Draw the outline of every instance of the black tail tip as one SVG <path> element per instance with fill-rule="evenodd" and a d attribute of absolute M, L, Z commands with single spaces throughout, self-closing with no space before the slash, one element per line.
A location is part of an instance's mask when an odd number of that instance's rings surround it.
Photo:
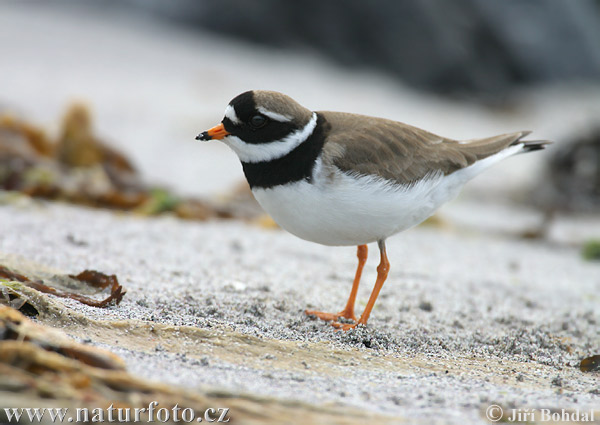
<path fill-rule="evenodd" d="M 523 148 L 524 152 L 528 152 L 541 150 L 545 149 L 546 145 L 548 145 L 552 143 L 551 141 L 545 140 L 537 140 L 535 141 L 522 141 L 523 145 Z"/>

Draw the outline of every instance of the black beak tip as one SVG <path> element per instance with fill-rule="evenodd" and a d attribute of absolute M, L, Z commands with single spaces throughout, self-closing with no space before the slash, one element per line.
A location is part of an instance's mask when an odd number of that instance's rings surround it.
<path fill-rule="evenodd" d="M 209 135 L 207 131 L 205 131 L 197 135 L 195 139 L 198 140 L 203 141 L 207 141 L 212 139 L 210 135 Z"/>

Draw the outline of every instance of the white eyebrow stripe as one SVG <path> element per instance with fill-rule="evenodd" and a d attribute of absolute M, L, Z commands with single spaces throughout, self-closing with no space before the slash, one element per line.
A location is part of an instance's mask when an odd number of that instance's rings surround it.
<path fill-rule="evenodd" d="M 247 143 L 235 136 L 226 136 L 223 140 L 238 156 L 242 162 L 251 163 L 255 163 L 269 161 L 280 158 L 286 155 L 308 139 L 312 134 L 316 127 L 317 123 L 317 114 L 313 113 L 310 121 L 304 127 L 293 132 L 282 139 L 266 143 L 251 144 Z"/>
<path fill-rule="evenodd" d="M 276 121 L 283 122 L 288 122 L 292 121 L 292 118 L 286 115 L 281 114 L 273 112 L 268 110 L 263 107 L 258 107 L 257 110 L 262 114 Z"/>
<path fill-rule="evenodd" d="M 225 117 L 229 119 L 232 123 L 236 124 L 240 124 L 241 122 L 237 116 L 237 115 L 233 106 L 229 105 L 228 105 L 225 110 Z"/>

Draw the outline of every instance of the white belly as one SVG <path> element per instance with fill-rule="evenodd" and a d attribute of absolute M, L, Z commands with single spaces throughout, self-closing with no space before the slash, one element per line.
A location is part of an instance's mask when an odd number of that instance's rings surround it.
<path fill-rule="evenodd" d="M 438 176 L 407 187 L 393 185 L 388 182 L 370 177 L 351 177 L 342 173 L 337 173 L 334 177 L 311 183 L 303 181 L 267 189 L 253 189 L 254 196 L 260 204 L 282 228 L 303 239 L 326 245 L 357 245 L 369 243 L 388 237 L 418 224 L 434 213 L 439 206 L 456 196 L 465 181 L 451 176 Z"/>

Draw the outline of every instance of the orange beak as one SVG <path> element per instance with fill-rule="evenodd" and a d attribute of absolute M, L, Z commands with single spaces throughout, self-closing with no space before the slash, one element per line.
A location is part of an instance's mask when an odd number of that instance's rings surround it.
<path fill-rule="evenodd" d="M 195 139 L 204 141 L 213 140 L 218 140 L 222 139 L 230 134 L 225 129 L 222 123 L 212 128 L 199 134 Z"/>

